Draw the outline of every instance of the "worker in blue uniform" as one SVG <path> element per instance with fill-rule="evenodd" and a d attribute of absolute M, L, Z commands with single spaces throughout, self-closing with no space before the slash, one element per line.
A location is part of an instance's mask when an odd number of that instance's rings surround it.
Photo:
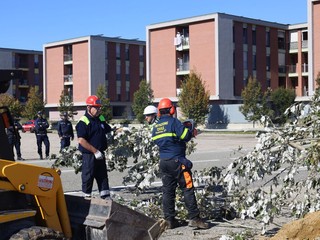
<path fill-rule="evenodd" d="M 172 229 L 180 226 L 180 222 L 175 217 L 175 203 L 176 189 L 178 184 L 183 191 L 185 204 L 188 211 L 189 222 L 189 226 L 192 227 L 204 229 L 208 228 L 208 224 L 204 220 L 200 218 L 200 213 L 197 205 L 191 171 L 192 164 L 186 164 L 191 162 L 186 159 L 186 144 L 193 136 L 193 131 L 182 124 L 178 119 L 173 117 L 175 113 L 175 108 L 170 99 L 164 98 L 159 102 L 158 109 L 160 117 L 158 121 L 154 126 L 152 132 L 152 138 L 153 140 L 159 148 L 160 156 L 160 165 L 159 165 L 162 182 L 162 187 L 163 197 L 162 201 L 164 217 L 168 224 L 168 228 Z"/>
<path fill-rule="evenodd" d="M 76 126 L 76 130 L 79 144 L 79 150 L 82 154 L 82 190 L 85 197 L 91 197 L 94 179 L 96 180 L 100 195 L 102 199 L 110 198 L 109 184 L 107 172 L 106 160 L 104 152 L 107 148 L 107 138 L 106 136 L 112 129 L 106 122 L 105 118 L 101 114 L 101 100 L 97 96 L 93 95 L 86 98 L 86 105 L 87 105 L 85 114 L 81 117 Z"/>
<path fill-rule="evenodd" d="M 45 151 L 46 159 L 49 159 L 50 145 L 49 139 L 47 133 L 47 128 L 49 128 L 49 124 L 47 120 L 44 118 L 43 117 L 43 113 L 42 111 L 38 111 L 38 114 L 37 112 L 38 117 L 35 121 L 35 132 L 37 143 L 38 153 L 40 157 L 40 159 L 43 159 L 42 148 L 42 143 L 44 143 L 45 147 Z"/>
<path fill-rule="evenodd" d="M 60 140 L 60 152 L 65 148 L 70 146 L 71 141 L 73 141 L 74 137 L 73 127 L 71 122 L 69 121 L 67 112 L 63 112 L 61 115 L 61 119 L 58 123 L 58 133 Z"/>

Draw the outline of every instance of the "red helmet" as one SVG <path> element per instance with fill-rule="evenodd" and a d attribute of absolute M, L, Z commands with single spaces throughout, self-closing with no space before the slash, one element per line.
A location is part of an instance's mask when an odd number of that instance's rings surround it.
<path fill-rule="evenodd" d="M 170 115 L 173 115 L 175 113 L 175 109 L 170 99 L 166 98 L 162 98 L 164 99 L 161 99 L 158 105 L 159 114 L 161 111 L 159 110 L 164 109 L 170 109 L 169 111 Z"/>
<path fill-rule="evenodd" d="M 91 95 L 93 96 L 89 96 L 86 100 L 86 105 L 88 106 L 101 107 L 101 100 L 95 95 Z"/>
<path fill-rule="evenodd" d="M 162 98 L 164 99 L 161 99 L 158 105 L 158 109 L 160 110 L 161 109 L 167 109 L 173 107 L 171 100 L 167 98 Z"/>

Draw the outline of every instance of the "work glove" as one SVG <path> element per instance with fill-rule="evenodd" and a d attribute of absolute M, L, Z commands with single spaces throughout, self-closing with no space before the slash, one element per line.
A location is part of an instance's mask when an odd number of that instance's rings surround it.
<path fill-rule="evenodd" d="M 98 149 L 96 153 L 94 153 L 94 155 L 97 160 L 101 160 L 104 159 L 104 156 Z"/>

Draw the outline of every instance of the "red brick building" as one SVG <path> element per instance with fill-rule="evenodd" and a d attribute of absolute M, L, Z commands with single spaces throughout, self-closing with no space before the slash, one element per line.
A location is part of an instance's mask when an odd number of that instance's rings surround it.
<path fill-rule="evenodd" d="M 97 86 L 102 85 L 106 87 L 107 96 L 110 100 L 114 118 L 121 117 L 132 118 L 133 114 L 131 110 L 131 106 L 134 92 L 138 89 L 141 80 L 146 79 L 145 74 L 145 42 L 142 41 L 99 36 L 87 36 L 45 44 L 43 48 L 44 56 L 44 99 L 46 102 L 46 108 L 49 112 L 49 116 L 50 120 L 60 119 L 58 109 L 61 92 L 66 91 L 73 101 L 75 107 L 79 114 L 74 119 L 80 118 L 85 109 L 85 101 L 88 96 L 96 94 Z"/>

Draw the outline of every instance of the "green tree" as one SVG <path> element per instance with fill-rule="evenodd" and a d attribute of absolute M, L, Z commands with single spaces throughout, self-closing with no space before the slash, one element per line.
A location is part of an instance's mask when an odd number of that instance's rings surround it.
<path fill-rule="evenodd" d="M 22 116 L 29 119 L 33 119 L 37 114 L 38 111 L 44 111 L 45 107 L 45 102 L 43 101 L 43 97 L 42 93 L 38 93 L 40 92 L 34 87 L 30 87 L 29 94 L 28 92 L 28 97 L 23 113 L 22 111 Z"/>
<path fill-rule="evenodd" d="M 12 115 L 18 118 L 21 117 L 22 106 L 20 102 L 12 96 L 8 94 L 4 93 L 5 94 L 0 94 L 0 106 L 7 106 L 9 109 Z"/>
<path fill-rule="evenodd" d="M 282 87 L 280 87 L 271 92 L 270 99 L 272 103 L 273 114 L 274 115 L 270 118 L 275 122 L 282 124 L 286 122 L 286 117 L 284 113 L 285 113 L 286 109 L 292 105 L 294 103 L 296 95 L 294 89 L 286 89 Z"/>
<path fill-rule="evenodd" d="M 262 91 L 261 84 L 254 78 L 250 77 L 247 85 L 243 90 L 241 93 L 241 96 L 243 100 L 243 104 L 239 108 L 240 112 L 244 115 L 245 119 L 251 122 L 255 123 L 255 122 L 260 120 L 263 115 L 265 115 L 269 116 L 272 114 L 270 109 L 268 105 L 267 99 L 269 95 L 269 90 L 264 93 Z"/>
<path fill-rule="evenodd" d="M 134 99 L 132 107 L 133 111 L 136 116 L 137 120 L 142 123 L 144 121 L 144 117 L 143 112 L 145 107 L 152 104 L 154 99 L 153 90 L 152 90 L 150 85 L 146 80 L 142 80 L 139 85 L 139 89 L 134 93 Z"/>
<path fill-rule="evenodd" d="M 58 109 L 60 113 L 67 112 L 69 115 L 73 116 L 74 111 L 73 108 L 73 102 L 71 96 L 64 90 L 62 90 L 59 101 L 59 104 Z"/>
<path fill-rule="evenodd" d="M 193 71 L 184 79 L 184 80 L 181 84 L 181 92 L 178 98 L 178 106 L 180 107 L 184 117 L 188 119 L 193 119 L 196 124 L 203 124 L 205 120 L 206 116 L 209 112 L 209 100 L 210 96 L 209 92 L 205 88 L 205 82 L 202 80 L 200 75 Z"/>
<path fill-rule="evenodd" d="M 97 88 L 97 95 L 100 99 L 102 104 L 101 114 L 104 116 L 107 121 L 110 121 L 112 118 L 112 109 L 111 107 L 109 98 L 107 98 L 107 94 L 105 86 L 101 84 L 99 84 L 99 86 Z"/>

